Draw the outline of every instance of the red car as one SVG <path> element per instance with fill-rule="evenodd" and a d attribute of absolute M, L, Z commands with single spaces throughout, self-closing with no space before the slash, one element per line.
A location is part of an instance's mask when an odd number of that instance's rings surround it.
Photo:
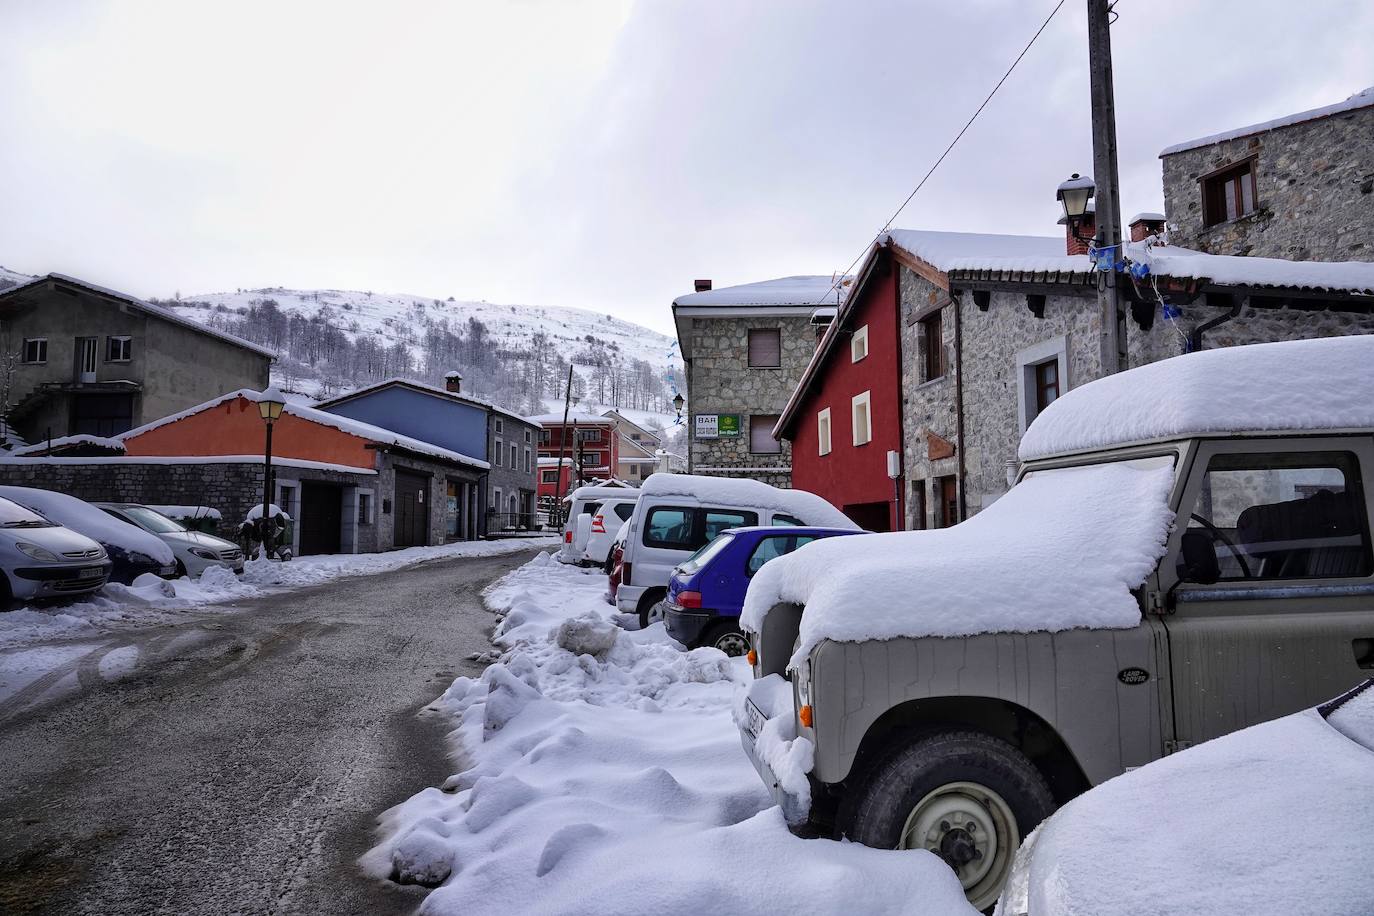
<path fill-rule="evenodd" d="M 616 594 L 622 578 L 623 562 L 623 543 L 618 542 L 611 548 L 610 559 L 611 572 L 609 574 L 609 586 L 608 603 L 615 607 L 616 599 Z"/>

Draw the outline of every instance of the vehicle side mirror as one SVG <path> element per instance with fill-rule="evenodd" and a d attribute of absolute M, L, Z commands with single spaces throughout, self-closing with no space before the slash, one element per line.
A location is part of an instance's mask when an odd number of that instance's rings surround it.
<path fill-rule="evenodd" d="M 1221 573 L 1212 539 L 1204 530 L 1192 529 L 1183 532 L 1178 567 L 1179 578 L 1184 581 L 1200 584 L 1212 584 L 1220 579 Z"/>

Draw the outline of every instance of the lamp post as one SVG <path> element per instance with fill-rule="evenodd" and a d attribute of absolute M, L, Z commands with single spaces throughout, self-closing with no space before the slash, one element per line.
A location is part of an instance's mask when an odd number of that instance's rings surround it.
<path fill-rule="evenodd" d="M 1071 177 L 1058 186 L 1056 197 L 1061 203 L 1065 220 L 1073 237 L 1081 242 L 1092 242 L 1093 238 L 1080 236 L 1078 231 L 1087 213 L 1088 203 L 1095 193 L 1095 185 L 1092 178 L 1073 173 Z"/>
<path fill-rule="evenodd" d="M 275 422 L 281 415 L 285 405 L 284 397 L 276 387 L 270 387 L 258 395 L 258 409 L 266 425 L 263 500 L 261 521 L 263 534 L 263 558 L 270 558 L 272 554 L 273 527 L 275 523 L 270 513 L 272 501 L 272 435 Z"/>
<path fill-rule="evenodd" d="M 682 413 L 685 402 L 683 397 L 679 391 L 672 400 L 672 404 L 676 412 L 678 421 L 682 421 Z"/>

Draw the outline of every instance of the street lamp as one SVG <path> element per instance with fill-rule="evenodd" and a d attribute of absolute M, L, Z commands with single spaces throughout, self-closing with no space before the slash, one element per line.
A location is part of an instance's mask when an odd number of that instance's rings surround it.
<path fill-rule="evenodd" d="M 269 559 L 272 555 L 272 540 L 274 520 L 271 516 L 270 510 L 272 499 L 272 467 L 271 463 L 272 443 L 272 433 L 275 422 L 281 415 L 285 406 L 285 400 L 280 391 L 274 387 L 270 387 L 258 395 L 258 408 L 266 427 L 263 501 L 261 521 L 262 529 L 263 557 Z"/>
<path fill-rule="evenodd" d="M 1074 238 L 1084 242 L 1092 240 L 1080 236 L 1078 230 L 1088 211 L 1088 203 L 1095 193 L 1095 185 L 1092 178 L 1073 173 L 1070 178 L 1058 186 L 1056 197 L 1061 202 L 1065 220 Z"/>
<path fill-rule="evenodd" d="M 673 397 L 672 404 L 677 414 L 677 418 L 680 422 L 682 418 L 682 413 L 685 401 L 680 392 Z"/>

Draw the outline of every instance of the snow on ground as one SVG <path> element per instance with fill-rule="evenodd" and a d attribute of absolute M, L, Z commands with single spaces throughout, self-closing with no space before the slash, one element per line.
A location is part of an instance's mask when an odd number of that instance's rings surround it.
<path fill-rule="evenodd" d="M 493 640 L 502 654 L 478 679 L 459 678 L 425 712 L 453 717 L 452 752 L 464 767 L 440 788 L 428 788 L 381 816 L 382 841 L 362 859 L 369 873 L 438 886 L 420 908 L 425 914 L 655 914 L 820 912 L 972 914 L 952 873 L 933 854 L 872 850 L 861 845 L 793 837 L 743 752 L 729 707 L 750 677 L 746 664 L 712 649 L 682 650 L 659 625 L 627 633 L 604 598 L 605 576 L 560 564 L 543 554 L 488 588 L 486 603 L 502 618 Z"/>

